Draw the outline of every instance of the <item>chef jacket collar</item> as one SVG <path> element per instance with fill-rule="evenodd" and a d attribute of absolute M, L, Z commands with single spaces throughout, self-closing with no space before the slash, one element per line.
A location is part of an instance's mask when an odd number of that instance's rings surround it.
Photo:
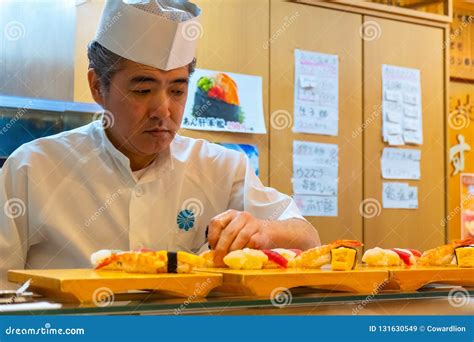
<path fill-rule="evenodd" d="M 117 164 L 126 175 L 138 183 L 144 183 L 153 181 L 171 171 L 174 169 L 173 156 L 173 141 L 167 149 L 158 155 L 152 163 L 153 167 L 145 173 L 141 179 L 137 182 L 133 176 L 129 158 L 126 156 L 114 146 L 107 136 L 104 127 L 99 119 L 96 126 L 99 131 L 102 146 L 117 163 Z"/>

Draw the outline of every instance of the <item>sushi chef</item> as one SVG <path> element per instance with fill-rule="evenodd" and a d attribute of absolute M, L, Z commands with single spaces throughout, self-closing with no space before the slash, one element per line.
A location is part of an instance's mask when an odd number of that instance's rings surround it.
<path fill-rule="evenodd" d="M 92 98 L 104 109 L 100 119 L 80 128 L 30 142 L 17 149 L 5 163 L 0 175 L 0 204 L 3 211 L 0 216 L 0 287 L 7 287 L 6 276 L 7 269 L 90 268 L 90 254 L 101 249 L 133 250 L 143 248 L 158 250 L 182 250 L 197 253 L 210 247 L 215 250 L 215 262 L 221 265 L 223 256 L 230 251 L 243 248 L 272 248 L 277 247 L 306 249 L 320 244 L 317 230 L 302 217 L 291 197 L 262 185 L 244 154 L 198 139 L 193 139 L 178 135 L 188 92 L 188 83 L 195 66 L 196 37 L 189 33 L 194 29 L 201 29 L 199 22 L 200 9 L 189 1 L 169 0 L 107 0 L 94 39 L 88 46 L 89 65 L 88 78 Z"/>

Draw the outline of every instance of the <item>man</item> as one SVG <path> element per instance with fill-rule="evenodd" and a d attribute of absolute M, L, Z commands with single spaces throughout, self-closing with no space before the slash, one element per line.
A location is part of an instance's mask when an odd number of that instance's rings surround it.
<path fill-rule="evenodd" d="M 0 219 L 0 278 L 6 288 L 6 270 L 14 268 L 64 268 L 89 267 L 89 254 L 100 249 L 114 249 L 131 250 L 145 247 L 150 249 L 184 250 L 197 253 L 209 246 L 215 250 L 215 262 L 222 265 L 222 259 L 229 251 L 246 247 L 257 248 L 281 247 L 306 249 L 320 244 L 317 232 L 300 214 L 291 198 L 261 184 L 244 155 L 204 141 L 182 137 L 176 134 L 180 126 L 187 96 L 189 78 L 195 63 L 195 40 L 183 36 L 184 26 L 197 21 L 200 9 L 186 1 L 126 1 L 108 0 L 105 6 L 96 37 L 88 47 L 89 64 L 88 79 L 93 99 L 104 108 L 104 118 L 80 128 L 25 144 L 12 154 L 5 164 L 0 177 L 0 203 L 5 210 Z"/>

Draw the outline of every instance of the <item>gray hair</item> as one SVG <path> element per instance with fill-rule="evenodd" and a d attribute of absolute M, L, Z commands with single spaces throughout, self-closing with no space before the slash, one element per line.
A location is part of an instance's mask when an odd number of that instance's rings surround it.
<path fill-rule="evenodd" d="M 112 77 L 120 70 L 124 58 L 114 53 L 106 48 L 96 41 L 94 40 L 88 44 L 88 50 L 89 68 L 94 69 L 99 79 L 101 90 L 105 95 L 109 91 Z M 194 58 L 192 62 L 188 64 L 189 77 L 191 76 L 195 69 L 196 65 L 196 58 Z"/>

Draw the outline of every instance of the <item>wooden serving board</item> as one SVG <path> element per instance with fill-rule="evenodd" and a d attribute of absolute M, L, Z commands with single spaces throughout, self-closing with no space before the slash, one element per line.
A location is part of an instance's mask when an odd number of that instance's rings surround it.
<path fill-rule="evenodd" d="M 108 299 L 103 296 L 134 290 L 150 290 L 174 296 L 183 297 L 191 296 L 204 297 L 214 288 L 222 284 L 222 275 L 213 273 L 167 274 L 135 274 L 118 271 L 85 269 L 53 269 L 49 270 L 8 270 L 8 278 L 10 282 L 23 283 L 29 279 L 33 279 L 30 289 L 46 296 L 65 301 L 94 302 Z"/>
<path fill-rule="evenodd" d="M 274 269 L 252 270 L 234 270 L 223 268 L 204 268 L 196 270 L 199 272 L 214 273 L 223 274 L 223 285 L 215 289 L 217 290 L 239 294 L 270 297 L 279 289 L 289 289 L 302 286 L 328 290 L 353 292 L 358 293 L 372 293 L 379 285 L 388 281 L 389 273 L 387 270 L 379 269 L 358 269 L 351 271 L 313 270 L 303 269 Z"/>
<path fill-rule="evenodd" d="M 415 291 L 426 285 L 433 283 L 454 285 L 463 286 L 474 286 L 474 268 L 462 268 L 452 265 L 454 266 L 442 266 L 422 267 L 420 266 L 408 268 L 389 268 L 390 276 L 390 281 L 392 284 L 396 284 L 401 291 Z"/>

